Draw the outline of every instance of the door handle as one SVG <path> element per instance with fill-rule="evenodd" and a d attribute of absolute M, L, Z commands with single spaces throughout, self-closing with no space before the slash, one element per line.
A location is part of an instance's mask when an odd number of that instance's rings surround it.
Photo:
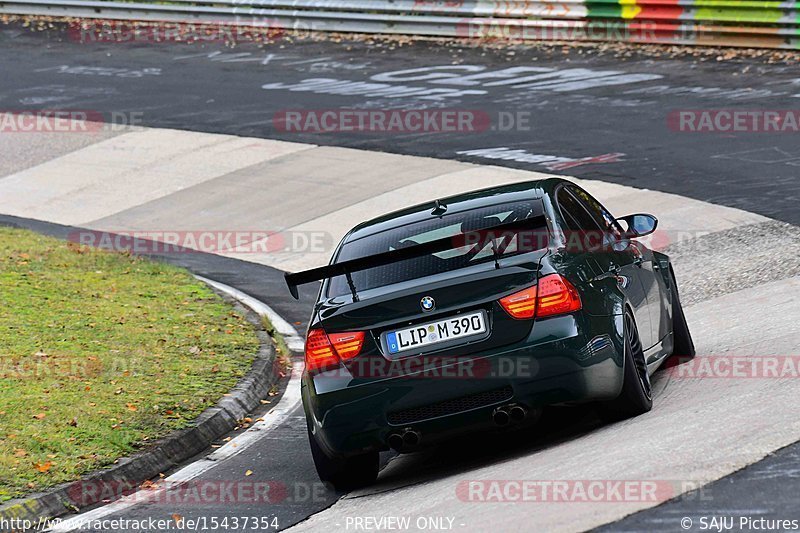
<path fill-rule="evenodd" d="M 643 264 L 643 257 L 641 256 L 636 256 L 633 260 L 633 264 L 641 268 Z"/>

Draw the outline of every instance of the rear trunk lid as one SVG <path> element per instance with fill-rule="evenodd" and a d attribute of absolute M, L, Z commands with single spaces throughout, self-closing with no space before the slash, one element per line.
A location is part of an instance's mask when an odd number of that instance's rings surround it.
<path fill-rule="evenodd" d="M 422 369 L 436 368 L 472 360 L 483 352 L 522 341 L 531 333 L 534 321 L 512 319 L 498 303 L 500 298 L 536 283 L 541 260 L 547 250 L 541 250 L 501 259 L 497 263 L 486 263 L 359 293 L 360 301 L 353 301 L 348 297 L 333 298 L 323 301 L 319 309 L 320 325 L 327 333 L 362 331 L 366 333 L 363 347 L 359 355 L 344 364 L 356 380 L 366 382 L 416 374 Z M 432 309 L 423 309 L 423 299 L 433 301 Z M 465 327 L 468 320 L 473 327 L 480 322 L 484 329 Z M 414 333 L 407 334 L 408 330 L 421 331 L 422 335 Z"/>

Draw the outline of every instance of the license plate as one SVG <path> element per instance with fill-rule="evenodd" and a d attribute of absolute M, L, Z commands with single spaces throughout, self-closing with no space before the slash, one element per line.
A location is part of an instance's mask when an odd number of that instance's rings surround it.
<path fill-rule="evenodd" d="M 487 332 L 484 312 L 474 312 L 408 328 L 387 333 L 386 342 L 389 352 L 393 354 L 475 335 Z"/>

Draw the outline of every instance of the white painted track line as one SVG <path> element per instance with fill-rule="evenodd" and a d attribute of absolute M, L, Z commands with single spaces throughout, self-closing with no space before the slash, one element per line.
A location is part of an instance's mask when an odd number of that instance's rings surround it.
<path fill-rule="evenodd" d="M 201 276 L 195 276 L 195 277 L 213 287 L 226 293 L 235 299 L 253 310 L 258 314 L 266 317 L 275 329 L 284 339 L 289 349 L 294 352 L 301 353 L 304 351 L 304 340 L 292 325 L 266 304 L 247 294 L 237 289 Z"/>

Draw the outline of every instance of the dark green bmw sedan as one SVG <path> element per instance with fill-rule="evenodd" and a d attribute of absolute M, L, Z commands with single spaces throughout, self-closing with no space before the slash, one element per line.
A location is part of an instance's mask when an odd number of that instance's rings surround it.
<path fill-rule="evenodd" d="M 615 219 L 594 197 L 567 180 L 554 178 L 469 192 L 401 210 L 355 226 L 342 240 L 328 266 L 285 276 L 294 296 L 298 285 L 323 280 L 307 333 L 302 394 L 313 458 L 320 478 L 343 490 L 372 483 L 378 475 L 378 453 L 383 450 L 414 451 L 469 432 L 533 424 L 545 406 L 595 402 L 601 415 L 610 420 L 636 416 L 652 409 L 650 375 L 671 355 L 694 357 L 694 347 L 680 303 L 675 277 L 668 256 L 649 249 L 636 239 L 656 231 L 657 219 L 641 213 Z"/>

